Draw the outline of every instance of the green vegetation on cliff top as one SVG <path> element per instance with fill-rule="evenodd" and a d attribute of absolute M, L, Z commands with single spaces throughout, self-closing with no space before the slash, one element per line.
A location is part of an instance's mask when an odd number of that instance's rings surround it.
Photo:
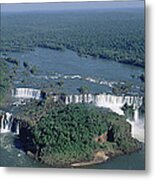
<path fill-rule="evenodd" d="M 131 137 L 131 125 L 125 121 L 125 118 L 114 113 L 101 109 L 85 105 L 86 104 L 75 104 L 65 105 L 57 103 L 56 104 L 52 103 L 50 107 L 49 101 L 46 105 L 40 104 L 33 105 L 32 104 L 33 108 L 28 107 L 25 113 L 27 118 L 26 123 L 28 124 L 27 128 L 23 127 L 20 135 L 23 142 L 27 144 L 25 150 L 31 152 L 41 161 L 50 165 L 59 166 L 64 166 L 69 165 L 75 162 L 88 161 L 93 160 L 95 152 L 99 151 L 103 151 L 109 155 L 111 154 L 115 155 L 115 152 L 119 152 L 126 153 L 131 152 L 140 148 L 139 142 Z M 96 139 L 105 133 L 105 138 L 100 140 L 96 141 Z"/>

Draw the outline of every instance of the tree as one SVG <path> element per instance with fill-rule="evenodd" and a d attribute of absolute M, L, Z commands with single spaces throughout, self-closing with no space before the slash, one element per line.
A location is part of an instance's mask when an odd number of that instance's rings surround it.
<path fill-rule="evenodd" d="M 85 94 L 89 92 L 89 87 L 87 86 L 81 86 L 81 87 L 76 90 L 78 90 L 80 94 Z"/>

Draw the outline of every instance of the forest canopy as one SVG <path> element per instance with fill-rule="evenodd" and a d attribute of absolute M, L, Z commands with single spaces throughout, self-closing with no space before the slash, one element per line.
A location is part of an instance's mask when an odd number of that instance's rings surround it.
<path fill-rule="evenodd" d="M 2 14 L 1 21 L 1 51 L 26 51 L 33 50 L 37 47 L 50 48 L 50 49 L 61 50 L 70 49 L 76 52 L 81 56 L 86 56 L 90 55 L 94 57 L 118 61 L 119 62 L 126 63 L 138 66 L 144 67 L 144 13 L 142 9 L 137 10 L 131 10 L 127 9 L 129 10 L 119 12 L 115 11 L 103 11 L 59 12 L 55 12 L 51 13 L 49 12 L 39 13 L 41 12 L 33 13 L 32 12 L 28 13 Z"/>
<path fill-rule="evenodd" d="M 7 95 L 8 89 L 9 91 L 10 83 L 10 79 L 8 71 L 8 66 L 6 62 L 1 58 L 0 59 L 0 105 L 2 105 L 2 102 L 3 104 L 5 98 Z"/>
<path fill-rule="evenodd" d="M 132 152 L 140 148 L 140 143 L 136 140 L 131 137 L 131 125 L 127 122 L 126 122 L 124 117 L 108 111 L 103 109 L 96 108 L 88 105 L 82 104 L 73 104 L 67 105 L 53 104 L 47 110 L 47 106 L 49 107 L 49 103 L 35 106 L 33 104 L 32 108 L 28 108 L 29 110 L 25 112 L 27 116 L 27 122 L 30 125 L 25 130 L 25 123 L 23 122 L 24 126 L 20 134 L 20 137 L 23 142 L 25 142 L 27 149 L 25 150 L 35 154 L 36 158 L 47 164 L 59 166 L 68 165 L 75 162 L 88 161 L 93 160 L 95 151 L 103 151 L 108 154 L 114 154 L 118 151 L 124 153 Z M 30 120 L 28 120 L 29 116 Z"/>

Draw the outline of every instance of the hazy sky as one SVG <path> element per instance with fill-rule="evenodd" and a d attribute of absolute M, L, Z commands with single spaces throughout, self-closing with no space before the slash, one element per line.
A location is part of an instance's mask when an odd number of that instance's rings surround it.
<path fill-rule="evenodd" d="M 38 11 L 42 10 L 46 11 L 61 10 L 66 10 L 71 9 L 69 10 L 80 9 L 90 9 L 113 8 L 134 8 L 143 7 L 144 5 L 144 1 L 128 1 L 124 2 L 87 2 L 61 3 L 32 3 L 8 4 L 2 4 L 1 7 L 1 12 L 15 12 L 32 11 Z"/>

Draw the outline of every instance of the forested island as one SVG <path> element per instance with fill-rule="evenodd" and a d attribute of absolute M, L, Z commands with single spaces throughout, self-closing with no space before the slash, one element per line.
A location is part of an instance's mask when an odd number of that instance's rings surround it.
<path fill-rule="evenodd" d="M 41 103 L 35 102 L 30 103 L 27 107 L 23 107 L 19 114 L 16 116 L 20 119 L 23 119 L 21 123 L 21 129 L 20 138 L 22 142 L 22 147 L 27 154 L 36 159 L 51 166 L 56 167 L 63 167 L 78 166 L 82 165 L 83 163 L 89 164 L 105 162 L 108 159 L 114 156 L 133 152 L 141 149 L 141 143 L 137 140 L 131 137 L 131 125 L 127 122 L 124 117 L 100 108 L 96 108 L 92 106 L 84 104 L 75 104 L 65 105 L 61 101 L 54 103 L 52 99 L 48 98 L 46 101 Z"/>

